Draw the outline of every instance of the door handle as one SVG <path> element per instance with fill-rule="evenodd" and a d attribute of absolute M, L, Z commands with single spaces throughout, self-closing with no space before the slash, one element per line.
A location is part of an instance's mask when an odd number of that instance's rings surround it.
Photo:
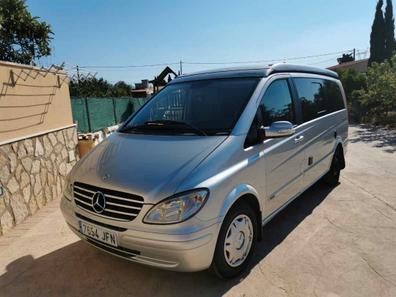
<path fill-rule="evenodd" d="M 299 143 L 304 140 L 304 136 L 302 135 L 299 136 L 295 138 L 295 143 Z"/>

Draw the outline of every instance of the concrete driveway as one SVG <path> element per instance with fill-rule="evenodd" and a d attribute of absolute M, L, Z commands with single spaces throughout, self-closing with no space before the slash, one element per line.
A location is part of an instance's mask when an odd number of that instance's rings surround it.
<path fill-rule="evenodd" d="M 207 272 L 185 274 L 158 270 L 128 262 L 97 250 L 81 241 L 69 231 L 62 219 L 57 202 L 49 205 L 8 234 L 0 238 L 0 296 L 201 296 L 360 296 L 396 296 L 396 134 L 388 131 L 358 127 L 352 128 L 347 163 L 347 169 L 343 171 L 340 185 L 331 190 L 318 184 L 297 199 L 271 222 L 264 227 L 264 239 L 257 247 L 255 256 L 248 272 L 239 279 L 223 282 Z"/>

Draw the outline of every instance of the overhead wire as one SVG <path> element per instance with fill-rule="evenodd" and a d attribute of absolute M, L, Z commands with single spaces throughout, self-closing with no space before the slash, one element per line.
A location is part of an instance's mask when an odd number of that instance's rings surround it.
<path fill-rule="evenodd" d="M 217 65 L 238 64 L 242 64 L 263 63 L 267 63 L 279 61 L 284 61 L 301 60 L 314 58 L 327 56 L 340 54 L 343 53 L 350 52 L 353 50 L 348 50 L 346 51 L 341 51 L 329 53 L 315 55 L 305 56 L 296 57 L 284 58 L 273 59 L 263 60 L 238 61 L 218 62 L 193 62 L 183 61 L 183 64 L 200 65 Z"/>
<path fill-rule="evenodd" d="M 139 68 L 158 67 L 163 66 L 180 65 L 180 63 L 188 65 L 221 65 L 244 64 L 250 64 L 267 63 L 283 61 L 291 61 L 304 60 L 322 57 L 342 54 L 343 53 L 349 53 L 354 50 L 344 50 L 335 52 L 321 54 L 302 56 L 298 56 L 286 58 L 270 59 L 256 60 L 234 61 L 217 61 L 213 62 L 209 61 L 184 61 L 164 63 L 149 64 L 133 65 L 84 65 L 78 66 L 80 70 L 85 69 L 101 69 L 101 71 L 108 69 L 118 69 Z M 76 70 L 77 65 L 71 68 Z"/>
<path fill-rule="evenodd" d="M 78 67 L 81 69 L 88 68 L 92 69 L 101 68 L 107 69 L 116 68 L 136 68 L 155 67 L 173 65 L 179 65 L 180 62 L 172 62 L 170 63 L 162 63 L 154 64 L 136 65 L 104 65 L 100 66 L 96 65 L 83 65 Z M 77 66 L 73 67 L 76 68 Z"/>

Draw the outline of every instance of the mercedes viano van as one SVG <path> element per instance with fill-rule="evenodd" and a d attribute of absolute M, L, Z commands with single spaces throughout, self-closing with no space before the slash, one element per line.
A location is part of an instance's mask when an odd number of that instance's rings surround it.
<path fill-rule="evenodd" d="M 345 166 L 345 157 L 348 135 L 348 121 L 344 91 L 336 73 L 323 69 L 285 64 L 277 64 L 266 67 L 216 70 L 180 76 L 169 83 L 132 116 L 114 133 L 78 162 L 67 178 L 61 209 L 68 225 L 78 236 L 99 249 L 132 261 L 165 269 L 180 271 L 197 271 L 211 268 L 220 276 L 226 278 L 237 276 L 247 265 L 256 243 L 261 238 L 262 226 L 304 191 L 320 179 L 331 185 L 338 184 L 340 172 Z"/>

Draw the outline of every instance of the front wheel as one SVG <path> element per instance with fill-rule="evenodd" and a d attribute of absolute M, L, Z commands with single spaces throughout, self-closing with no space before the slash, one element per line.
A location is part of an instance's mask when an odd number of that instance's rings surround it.
<path fill-rule="evenodd" d="M 217 242 L 214 257 L 212 264 L 212 268 L 217 275 L 222 278 L 231 278 L 236 276 L 242 272 L 246 267 L 252 255 L 257 236 L 257 218 L 253 210 L 247 205 L 241 204 L 232 208 L 226 217 L 221 228 Z"/>

